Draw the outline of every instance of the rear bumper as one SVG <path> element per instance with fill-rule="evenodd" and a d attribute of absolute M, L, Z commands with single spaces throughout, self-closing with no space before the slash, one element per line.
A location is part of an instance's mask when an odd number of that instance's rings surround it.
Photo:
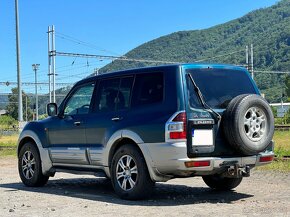
<path fill-rule="evenodd" d="M 241 167 L 250 166 L 254 167 L 255 166 L 259 166 L 271 163 L 273 159 L 275 153 L 271 152 L 266 153 L 262 152 L 264 153 L 260 153 L 257 155 L 242 157 L 230 157 L 232 158 L 226 157 L 202 157 L 192 158 L 178 159 L 179 163 L 185 165 L 186 162 L 209 162 L 209 166 L 189 167 L 183 167 L 187 170 L 202 171 L 216 171 L 226 167 L 232 163 L 230 162 L 235 162 Z M 261 163 L 260 159 L 264 160 Z"/>
<path fill-rule="evenodd" d="M 227 169 L 231 165 L 235 164 L 242 168 L 247 166 L 251 168 L 258 166 L 264 165 L 272 162 L 274 155 L 274 151 L 263 152 L 256 155 L 251 156 L 239 157 L 205 157 L 187 158 L 187 151 L 185 142 L 181 142 L 179 143 L 157 143 L 145 144 L 151 159 L 151 165 L 154 169 L 159 175 L 163 175 L 169 177 L 183 177 L 194 176 L 207 175 L 221 173 Z M 190 165 L 198 165 L 190 167 L 186 166 L 186 162 L 197 162 Z M 198 162 L 206 163 L 206 165 L 200 164 Z"/>

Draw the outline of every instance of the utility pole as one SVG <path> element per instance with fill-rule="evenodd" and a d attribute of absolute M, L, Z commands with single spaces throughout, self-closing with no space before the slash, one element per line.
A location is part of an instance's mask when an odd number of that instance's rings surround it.
<path fill-rule="evenodd" d="M 248 48 L 248 44 L 246 47 L 246 64 L 247 70 L 251 69 L 249 67 L 249 59 L 248 55 L 249 51 Z"/>
<path fill-rule="evenodd" d="M 54 25 L 48 27 L 48 68 L 49 74 L 48 72 L 49 80 L 49 92 L 50 102 L 54 102 L 54 104 L 56 100 L 55 97 L 55 75 L 56 77 L 55 68 L 55 58 L 56 54 L 55 45 L 55 32 Z M 52 91 L 51 90 L 51 82 L 52 84 Z M 51 95 L 51 91 L 52 93 L 52 97 Z M 52 75 L 52 80 L 51 78 Z"/>
<path fill-rule="evenodd" d="M 15 0 L 15 10 L 16 28 L 16 44 L 17 62 L 17 74 L 18 92 L 18 121 L 21 122 L 23 121 L 23 112 L 22 97 L 22 93 L 21 78 L 20 61 L 20 41 L 19 26 L 18 9 L 18 0 Z"/>
<path fill-rule="evenodd" d="M 27 112 L 28 105 L 28 101 L 27 103 L 28 98 L 26 94 L 26 102 L 25 100 L 26 107 L 26 111 L 25 109 L 26 113 L 25 111 L 26 115 L 26 122 L 28 122 L 28 110 Z"/>
<path fill-rule="evenodd" d="M 52 34 L 52 68 L 53 84 L 53 100 L 54 104 L 56 102 L 55 93 L 55 75 L 56 77 L 55 68 L 55 51 L 56 53 L 55 46 L 55 32 L 54 25 L 52 25 L 52 30 L 51 28 Z"/>
<path fill-rule="evenodd" d="M 40 64 L 32 64 L 32 67 L 35 73 L 35 98 L 36 104 L 35 102 L 36 107 L 35 105 L 36 113 L 36 119 L 38 122 L 38 97 L 37 82 L 37 71 L 39 68 Z"/>
<path fill-rule="evenodd" d="M 51 44 L 50 46 L 51 38 L 50 36 L 51 32 L 51 28 L 52 27 L 48 26 L 48 33 L 47 31 L 48 35 L 48 70 L 49 86 L 49 100 L 50 104 L 52 102 L 51 89 Z"/>
<path fill-rule="evenodd" d="M 95 76 L 99 75 L 99 68 L 95 68 L 94 70 L 94 74 Z"/>
<path fill-rule="evenodd" d="M 254 78 L 254 65 L 253 50 L 253 44 L 251 44 L 251 74 L 253 80 Z"/>

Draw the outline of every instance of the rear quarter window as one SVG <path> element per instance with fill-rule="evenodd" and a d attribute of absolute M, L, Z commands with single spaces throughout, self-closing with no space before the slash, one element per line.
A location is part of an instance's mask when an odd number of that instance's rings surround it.
<path fill-rule="evenodd" d="M 141 106 L 154 104 L 162 102 L 164 97 L 164 78 L 163 73 L 159 72 L 161 73 L 151 73 L 137 74 L 134 86 L 132 100 L 132 107 L 136 107 Z"/>

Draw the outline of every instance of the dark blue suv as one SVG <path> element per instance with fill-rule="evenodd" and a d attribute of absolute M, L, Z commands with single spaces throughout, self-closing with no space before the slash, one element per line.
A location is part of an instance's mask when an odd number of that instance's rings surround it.
<path fill-rule="evenodd" d="M 19 175 L 26 186 L 42 186 L 58 171 L 64 172 L 102 174 L 110 178 L 117 194 L 123 199 L 138 199 L 148 197 L 152 191 L 155 182 L 161 182 L 178 177 L 202 176 L 206 184 L 212 188 L 226 190 L 232 189 L 239 185 L 243 177 L 250 176 L 250 168 L 272 162 L 274 156 L 272 139 L 274 130 L 273 115 L 267 102 L 261 97 L 257 88 L 246 69 L 228 65 L 182 64 L 135 69 L 104 74 L 84 79 L 76 83 L 59 107 L 53 103 L 47 105 L 49 117 L 45 120 L 27 123 L 21 134 L 18 142 Z"/>

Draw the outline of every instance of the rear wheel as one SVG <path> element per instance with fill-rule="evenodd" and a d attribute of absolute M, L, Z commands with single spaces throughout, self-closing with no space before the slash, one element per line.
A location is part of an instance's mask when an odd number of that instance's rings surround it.
<path fill-rule="evenodd" d="M 242 177 L 238 178 L 234 178 L 222 177 L 219 175 L 207 175 L 209 176 L 204 176 L 202 177 L 206 185 L 207 185 L 211 188 L 219 190 L 230 190 L 235 188 L 241 183 L 242 179 Z"/>
<path fill-rule="evenodd" d="M 37 187 L 42 186 L 46 184 L 50 176 L 46 176 L 42 174 L 41 161 L 39 153 L 37 149 L 33 143 L 27 142 L 21 149 L 19 153 L 18 160 L 18 169 L 20 177 L 22 181 L 26 186 L 33 187 Z"/>
<path fill-rule="evenodd" d="M 138 148 L 133 145 L 129 144 L 121 147 L 117 150 L 113 158 L 111 166 L 111 180 L 115 191 L 121 198 L 130 200 L 143 199 L 149 197 L 153 189 L 154 182 L 151 180 L 144 157 Z"/>

